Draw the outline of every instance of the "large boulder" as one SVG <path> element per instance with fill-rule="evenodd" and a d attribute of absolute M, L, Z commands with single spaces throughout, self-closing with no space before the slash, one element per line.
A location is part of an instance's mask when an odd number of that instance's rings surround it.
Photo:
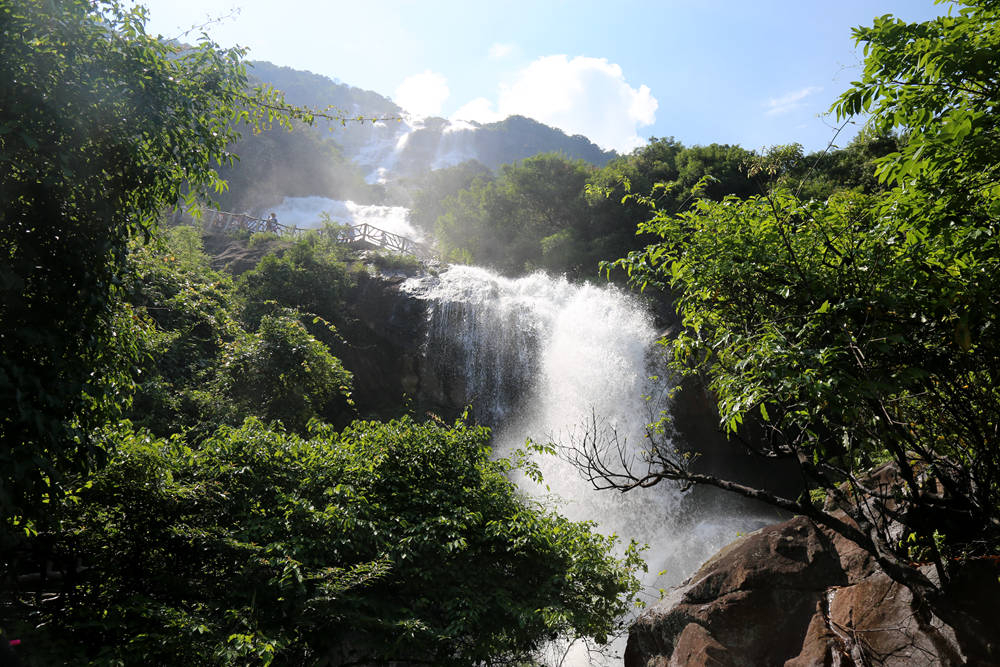
<path fill-rule="evenodd" d="M 869 665 L 927 665 L 1000 664 L 1000 618 L 991 607 L 999 592 L 997 564 L 982 560 L 961 569 L 940 609 L 919 603 L 912 594 L 881 571 L 870 555 L 850 541 L 800 516 L 737 539 L 702 566 L 690 579 L 643 613 L 631 627 L 625 658 L 626 667 L 783 665 L 790 667 Z M 933 568 L 928 565 L 923 572 L 933 579 Z"/>

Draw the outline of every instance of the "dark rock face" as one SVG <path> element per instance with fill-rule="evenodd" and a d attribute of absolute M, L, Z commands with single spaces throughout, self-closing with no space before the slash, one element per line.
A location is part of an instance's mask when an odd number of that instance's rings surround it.
<path fill-rule="evenodd" d="M 685 443 L 689 449 L 697 454 L 691 466 L 693 472 L 705 473 L 762 489 L 787 497 L 797 497 L 802 490 L 801 479 L 796 463 L 792 460 L 778 461 L 753 455 L 734 438 L 727 438 L 719 425 L 719 417 L 715 401 L 706 388 L 696 378 L 685 378 L 672 400 L 670 408 L 673 428 L 678 442 Z M 752 441 L 760 436 L 752 415 L 748 415 L 740 436 Z"/>
<path fill-rule="evenodd" d="M 356 285 L 345 297 L 347 322 L 340 327 L 344 342 L 333 350 L 355 377 L 354 397 L 362 417 L 389 417 L 408 410 L 420 414 L 430 412 L 447 421 L 456 418 L 473 399 L 466 380 L 467 371 L 460 354 L 449 354 L 446 340 L 428 334 L 429 320 L 433 303 L 401 287 L 407 276 L 391 276 L 360 274 Z M 458 309 L 455 317 L 468 318 L 473 314 Z"/>
<path fill-rule="evenodd" d="M 869 665 L 927 665 L 1000 664 L 1000 618 L 991 607 L 1000 591 L 995 565 L 987 562 L 974 563 L 962 571 L 947 597 L 957 604 L 946 614 L 918 603 L 906 588 L 892 581 L 860 547 L 801 516 L 738 539 L 704 564 L 695 575 L 641 615 L 632 626 L 625 655 L 625 667 L 664 667 L 678 665 L 784 665 L 790 667 Z M 958 616 L 953 612 L 958 606 L 965 610 Z M 934 576 L 928 565 L 924 574 Z"/>
<path fill-rule="evenodd" d="M 399 413 L 408 399 L 415 399 L 419 393 L 419 365 L 421 361 L 421 347 L 425 332 L 426 307 L 424 302 L 407 294 L 399 288 L 405 277 L 372 276 L 361 273 L 357 284 L 345 298 L 348 307 L 347 322 L 341 328 L 345 341 L 333 351 L 355 376 L 354 397 L 365 418 Z"/>

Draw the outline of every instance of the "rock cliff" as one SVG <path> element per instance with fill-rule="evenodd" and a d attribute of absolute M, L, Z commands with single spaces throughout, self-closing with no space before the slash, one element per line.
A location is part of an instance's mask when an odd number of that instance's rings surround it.
<path fill-rule="evenodd" d="M 783 665 L 787 667 L 957 665 L 1000 665 L 1000 619 L 994 604 L 1000 591 L 997 565 L 989 561 L 968 562 L 957 574 L 940 609 L 917 603 L 908 590 L 891 580 L 862 548 L 803 517 L 797 517 L 739 538 L 703 565 L 691 578 L 644 612 L 631 627 L 625 658 L 626 667 Z M 933 567 L 927 566 L 924 573 L 933 578 Z"/>

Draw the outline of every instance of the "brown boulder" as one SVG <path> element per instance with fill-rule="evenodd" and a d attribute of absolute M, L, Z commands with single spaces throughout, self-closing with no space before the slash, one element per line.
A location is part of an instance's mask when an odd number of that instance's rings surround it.
<path fill-rule="evenodd" d="M 830 590 L 827 626 L 836 633 L 845 649 L 849 650 L 855 663 L 864 664 L 861 659 L 871 656 L 881 665 L 897 666 L 964 665 L 966 661 L 953 630 L 924 605 L 916 604 L 912 595 L 908 589 L 893 581 L 883 572 L 876 571 L 866 578 L 851 586 Z M 931 567 L 924 575 L 932 576 Z"/>
<path fill-rule="evenodd" d="M 862 548 L 801 516 L 737 539 L 704 564 L 696 574 L 643 613 L 631 626 L 625 657 L 625 667 L 784 665 L 788 667 L 847 667 L 853 665 L 1000 665 L 1000 622 L 992 607 L 1000 592 L 997 565 L 985 560 L 968 564 L 958 572 L 948 595 L 933 609 L 915 599 L 909 590 L 891 580 Z M 924 574 L 933 579 L 933 568 L 927 566 Z"/>
<path fill-rule="evenodd" d="M 847 583 L 829 538 L 809 520 L 799 517 L 786 522 L 764 528 L 734 542 L 710 560 L 687 582 L 644 613 L 632 626 L 624 662 L 629 667 L 648 667 L 667 657 L 670 665 L 693 664 L 758 665 L 779 664 L 798 653 L 813 613 L 825 592 L 826 586 Z M 703 654 L 708 662 L 691 661 L 692 656 Z M 697 646 L 694 640 L 699 637 L 712 640 Z M 703 630 L 686 630 L 692 623 L 701 626 Z"/>

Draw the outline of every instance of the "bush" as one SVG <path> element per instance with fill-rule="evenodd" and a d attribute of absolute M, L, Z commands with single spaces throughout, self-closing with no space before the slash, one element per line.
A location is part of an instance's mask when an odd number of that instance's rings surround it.
<path fill-rule="evenodd" d="M 321 660 L 379 662 L 397 660 L 462 665 L 488 660 L 522 658 L 555 633 L 569 632 L 604 640 L 630 605 L 638 585 L 632 573 L 641 565 L 633 545 L 620 560 L 607 555 L 615 540 L 592 533 L 589 525 L 570 522 L 523 498 L 506 476 L 512 464 L 491 459 L 486 428 L 417 422 L 407 418 L 387 423 L 359 422 L 339 434 L 320 428 L 307 438 L 270 430 L 254 419 L 237 428 L 224 428 L 194 451 L 178 439 L 157 439 L 123 426 L 104 433 L 107 449 L 117 452 L 110 465 L 54 513 L 63 527 L 54 549 L 87 566 L 73 595 L 62 597 L 60 605 L 39 606 L 18 631 L 35 664 L 95 662 L 105 664 L 315 664 Z"/>
<path fill-rule="evenodd" d="M 423 271 L 423 263 L 415 256 L 401 253 L 391 252 L 379 252 L 372 253 L 365 258 L 366 262 L 375 267 L 381 272 L 386 273 L 402 273 L 406 275 L 412 275 Z"/>
<path fill-rule="evenodd" d="M 275 306 L 295 308 L 321 317 L 330 322 L 337 322 L 343 306 L 343 292 L 355 281 L 345 261 L 349 250 L 328 236 L 318 233 L 311 233 L 297 240 L 280 255 L 272 253 L 264 257 L 255 268 L 243 274 L 238 281 L 239 291 L 246 301 L 245 320 L 254 329 L 263 315 L 275 313 Z"/>
<path fill-rule="evenodd" d="M 265 419 L 280 421 L 288 428 L 301 432 L 310 419 L 320 416 L 329 420 L 335 416 L 338 408 L 343 409 L 350 405 L 350 388 L 352 376 L 321 342 L 315 339 L 296 318 L 285 316 L 264 316 L 257 332 L 239 337 L 230 344 L 224 352 L 219 373 L 220 392 L 234 400 L 243 414 L 260 416 Z"/>

